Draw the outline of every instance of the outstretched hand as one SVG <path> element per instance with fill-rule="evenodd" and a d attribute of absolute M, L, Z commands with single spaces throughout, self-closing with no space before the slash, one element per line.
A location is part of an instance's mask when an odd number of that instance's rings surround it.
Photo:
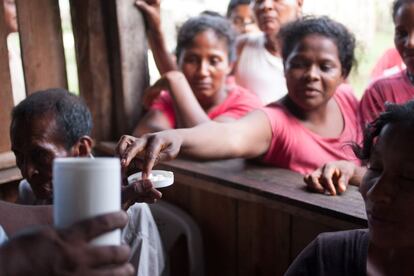
<path fill-rule="evenodd" d="M 0 275 L 28 275 L 32 274 L 43 275 L 133 275 L 134 270 L 131 264 L 127 263 L 130 251 L 128 246 L 94 246 L 89 243 L 92 239 L 102 234 L 125 226 L 127 221 L 127 215 L 123 212 L 116 212 L 81 221 L 68 228 L 57 230 L 50 227 L 45 227 L 18 235 L 14 237 L 0 247 Z"/>
<path fill-rule="evenodd" d="M 122 136 L 117 145 L 116 152 L 121 161 L 121 165 L 124 171 L 133 161 L 135 166 L 142 169 L 142 179 L 147 179 L 154 165 L 161 161 L 174 159 L 179 153 L 182 143 L 182 138 L 173 130 L 167 130 L 161 132 L 146 134 L 139 138 L 127 135 Z"/>
<path fill-rule="evenodd" d="M 303 178 L 309 190 L 319 193 L 325 193 L 326 191 L 331 195 L 336 195 L 345 192 L 350 181 L 356 177 L 358 173 L 358 166 L 353 163 L 349 161 L 341 160 L 343 161 L 335 161 L 327 163 L 322 166 L 310 174 L 307 175 Z"/>
<path fill-rule="evenodd" d="M 161 0 L 138 0 L 134 2 L 138 9 L 142 11 L 145 17 L 147 24 L 148 29 L 152 31 L 159 31 L 161 27 L 160 1 Z"/>

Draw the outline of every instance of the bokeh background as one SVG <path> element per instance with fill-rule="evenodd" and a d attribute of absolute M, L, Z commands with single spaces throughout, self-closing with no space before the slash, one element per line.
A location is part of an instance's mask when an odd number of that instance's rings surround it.
<path fill-rule="evenodd" d="M 351 74 L 349 81 L 354 88 L 358 96 L 360 97 L 368 83 L 370 73 L 375 63 L 385 50 L 393 46 L 393 25 L 391 17 L 391 8 L 392 0 L 304 0 L 303 14 L 327 15 L 341 22 L 354 32 L 358 41 L 357 57 L 358 65 Z M 176 31 L 183 22 L 190 17 L 196 15 L 205 10 L 211 10 L 216 11 L 224 15 L 226 11 L 228 2 L 227 0 L 162 0 L 161 8 L 162 10 L 162 20 L 163 28 L 167 37 L 168 48 L 173 52 L 175 45 L 175 41 Z M 69 85 L 69 89 L 78 94 L 78 85 L 73 35 L 71 26 L 69 0 L 59 0 L 61 11 L 63 33 Z M 149 53 L 151 82 L 155 81 L 159 76 L 154 63 L 151 59 L 151 53 Z M 18 45 L 18 35 L 13 35 L 10 39 L 11 44 Z"/>

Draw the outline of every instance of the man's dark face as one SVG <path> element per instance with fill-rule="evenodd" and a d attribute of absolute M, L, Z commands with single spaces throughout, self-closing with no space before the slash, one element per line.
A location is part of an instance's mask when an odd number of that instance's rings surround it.
<path fill-rule="evenodd" d="M 12 150 L 16 157 L 16 163 L 21 172 L 23 177 L 29 182 L 37 198 L 42 199 L 51 199 L 53 194 L 52 191 L 52 169 L 53 159 L 57 157 L 66 157 L 71 155 L 70 151 L 66 149 L 62 135 L 58 130 L 56 122 L 52 114 L 46 114 L 26 121 L 22 120 L 13 120 L 10 135 L 11 136 Z"/>

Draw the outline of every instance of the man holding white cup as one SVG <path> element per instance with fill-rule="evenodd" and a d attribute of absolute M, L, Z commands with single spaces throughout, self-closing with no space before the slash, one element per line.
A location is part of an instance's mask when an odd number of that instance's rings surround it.
<path fill-rule="evenodd" d="M 52 166 L 54 158 L 75 157 L 90 157 L 93 140 L 89 137 L 92 127 L 92 121 L 90 113 L 87 107 L 79 98 L 63 89 L 50 89 L 32 94 L 14 108 L 12 115 L 12 122 L 10 130 L 12 149 L 16 156 L 16 163 L 27 182 L 22 182 L 19 188 L 19 202 L 23 204 L 39 204 L 52 203 L 53 198 L 52 179 Z M 155 222 L 147 205 L 143 204 L 135 204 L 128 211 L 129 220 L 134 222 L 134 227 L 125 227 L 130 231 L 134 231 L 134 234 L 123 233 L 124 242 L 130 245 L 133 253 L 131 261 L 137 269 L 137 275 L 157 275 L 162 272 L 164 265 L 164 258 L 160 238 Z M 161 193 L 154 188 L 148 180 L 143 182 L 137 182 L 132 185 L 122 187 L 122 204 L 125 210 L 136 202 L 154 202 L 161 197 Z"/>
<path fill-rule="evenodd" d="M 0 201 L 0 275 L 93 275 L 97 276 L 104 275 L 114 275 L 125 276 L 134 275 L 134 267 L 127 261 L 130 253 L 128 246 L 91 246 L 88 241 L 101 234 L 115 229 L 124 227 L 128 218 L 124 212 L 111 213 L 81 221 L 69 227 L 58 230 L 46 225 L 51 223 L 51 206 L 27 206 L 8 203 Z M 9 240 L 5 232 L 9 232 L 10 236 Z M 44 225 L 39 227 L 34 225 Z"/>

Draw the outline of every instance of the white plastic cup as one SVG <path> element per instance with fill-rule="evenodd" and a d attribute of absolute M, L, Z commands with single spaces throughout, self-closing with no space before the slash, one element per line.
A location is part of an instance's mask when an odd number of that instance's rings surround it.
<path fill-rule="evenodd" d="M 53 165 L 53 205 L 54 225 L 58 228 L 62 228 L 67 227 L 81 220 L 108 213 L 121 210 L 121 175 L 120 160 L 116 158 L 55 158 Z M 92 240 L 91 243 L 95 245 L 120 245 L 121 239 L 121 234 L 120 230 L 116 230 L 104 234 Z"/>

